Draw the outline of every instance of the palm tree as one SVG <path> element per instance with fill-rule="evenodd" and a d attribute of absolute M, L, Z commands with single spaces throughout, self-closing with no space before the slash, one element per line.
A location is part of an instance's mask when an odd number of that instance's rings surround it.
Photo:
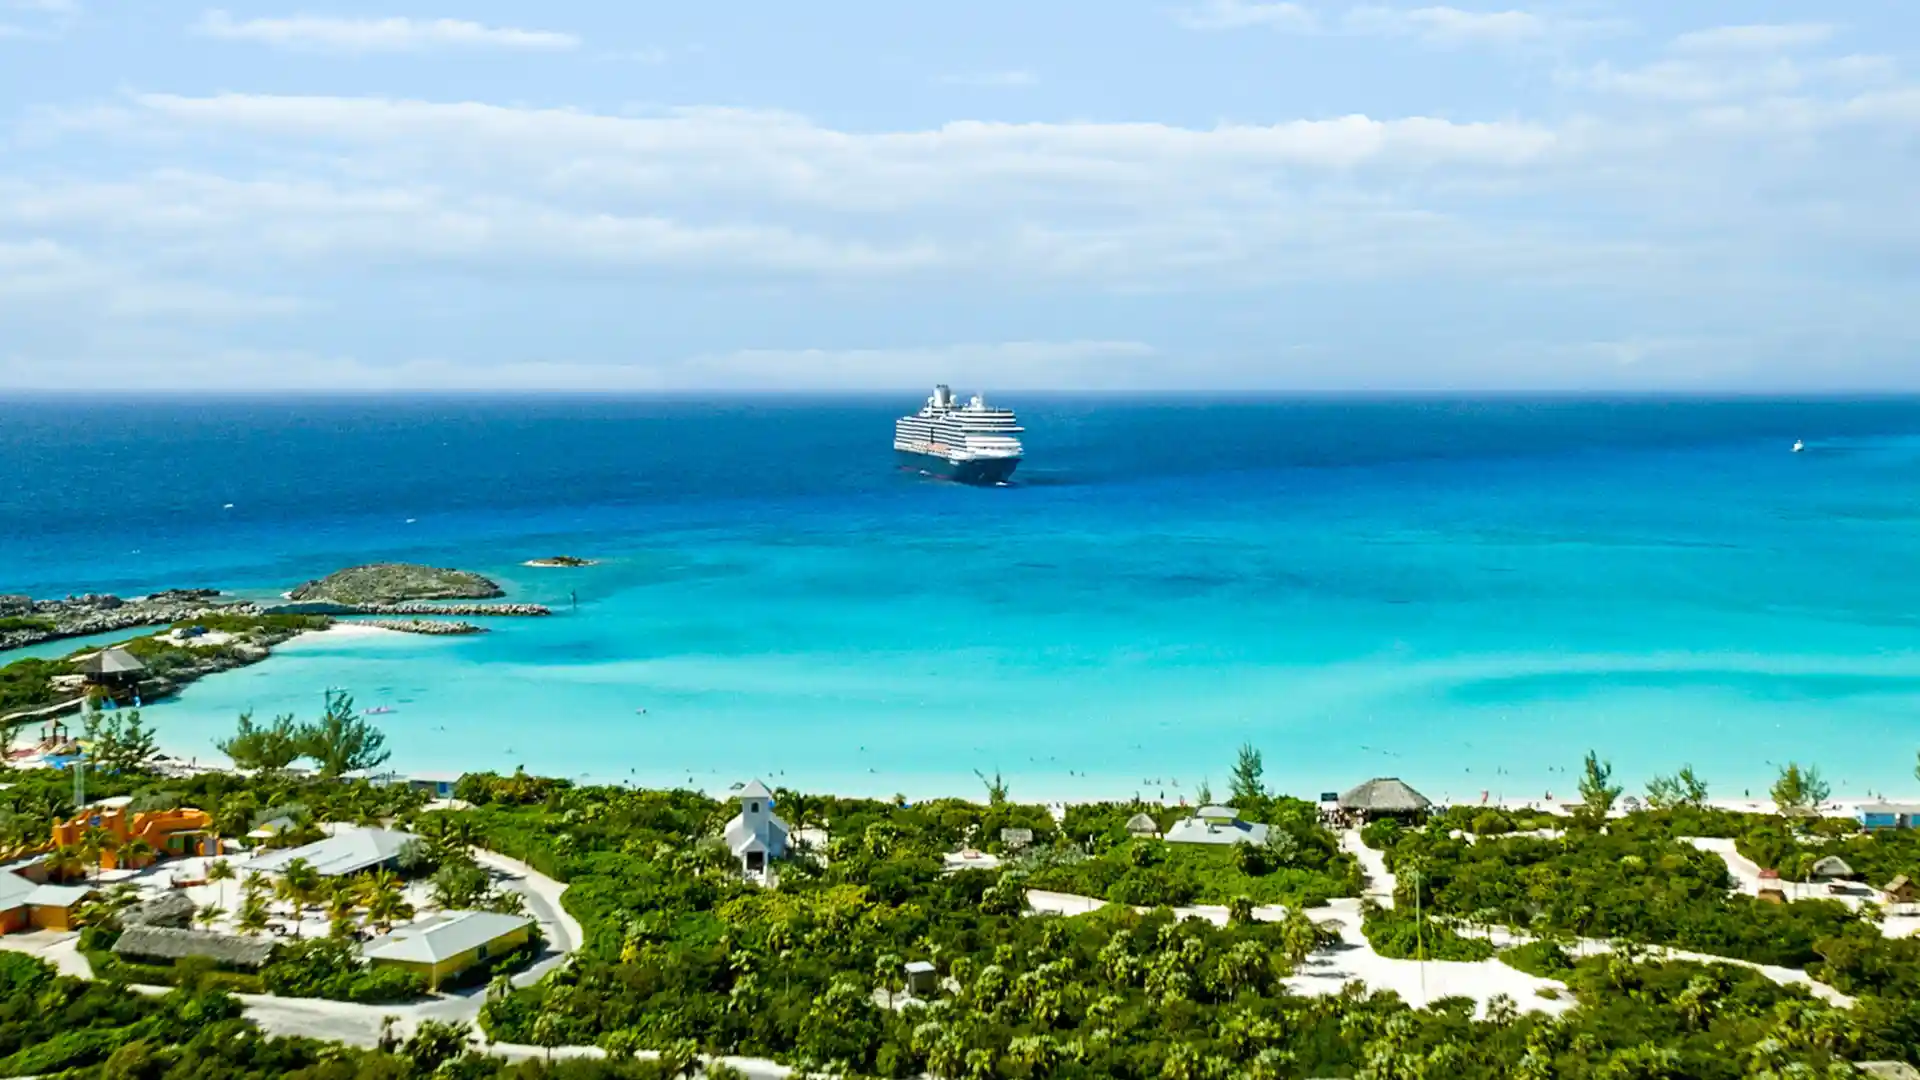
<path fill-rule="evenodd" d="M 194 920 L 203 930 L 211 930 L 226 914 L 226 910 L 217 904 L 210 903 L 198 909 L 194 916 Z"/>
<path fill-rule="evenodd" d="M 158 853 L 152 844 L 143 838 L 133 836 L 120 849 L 118 863 L 124 868 L 135 869 L 152 860 Z"/>
<path fill-rule="evenodd" d="M 248 897 L 256 897 L 271 891 L 271 883 L 264 873 L 258 870 L 252 870 L 248 874 L 242 883 L 243 893 Z"/>
<path fill-rule="evenodd" d="M 412 905 L 408 903 L 398 888 L 379 890 L 367 898 L 366 907 L 368 919 L 383 931 L 389 930 L 394 922 L 411 918 L 414 913 Z"/>
<path fill-rule="evenodd" d="M 205 876 L 207 881 L 221 884 L 220 898 L 223 905 L 226 901 L 226 892 L 225 883 L 234 880 L 236 874 L 234 868 L 228 860 L 223 858 L 213 860 L 206 865 Z"/>
<path fill-rule="evenodd" d="M 97 881 L 98 873 L 106 852 L 114 848 L 114 841 L 110 834 L 98 829 L 88 829 L 83 834 L 77 845 L 78 853 L 85 863 L 89 877 Z"/>
<path fill-rule="evenodd" d="M 75 845 L 64 845 L 57 848 L 47 856 L 43 864 L 50 876 L 57 880 L 65 880 L 86 870 L 86 861 L 80 850 Z"/>
<path fill-rule="evenodd" d="M 241 932 L 250 936 L 256 936 L 267 928 L 271 916 L 264 900 L 259 895 L 251 894 L 242 902 L 237 921 L 237 925 Z"/>

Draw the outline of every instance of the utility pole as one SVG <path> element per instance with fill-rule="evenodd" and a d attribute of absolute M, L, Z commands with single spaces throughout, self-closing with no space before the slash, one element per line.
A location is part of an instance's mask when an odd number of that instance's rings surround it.
<path fill-rule="evenodd" d="M 86 806 L 85 787 L 85 773 L 87 761 L 86 756 L 83 754 L 76 757 L 70 764 L 73 771 L 74 787 L 74 800 L 76 812 L 83 812 Z"/>

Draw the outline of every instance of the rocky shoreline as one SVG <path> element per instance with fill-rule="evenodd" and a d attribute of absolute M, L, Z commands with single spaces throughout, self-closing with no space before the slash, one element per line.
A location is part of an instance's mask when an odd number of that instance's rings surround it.
<path fill-rule="evenodd" d="M 30 646 L 53 640 L 173 624 L 215 614 L 259 615 L 259 606 L 247 602 L 218 603 L 218 589 L 175 589 L 136 598 L 123 598 L 110 594 L 89 594 L 42 600 L 16 595 L 0 596 L 0 626 L 14 624 L 13 629 L 0 629 L 0 651 Z"/>
<path fill-rule="evenodd" d="M 521 565 L 531 568 L 575 568 L 588 567 L 596 565 L 595 560 L 572 556 L 562 555 L 526 560 Z"/>

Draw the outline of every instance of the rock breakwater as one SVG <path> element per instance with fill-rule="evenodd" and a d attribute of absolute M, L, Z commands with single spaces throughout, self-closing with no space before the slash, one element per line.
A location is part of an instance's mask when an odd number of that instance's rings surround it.
<path fill-rule="evenodd" d="M 442 616 L 547 616 L 552 614 L 551 609 L 543 605 L 519 603 L 487 604 L 406 602 L 408 603 L 351 605 L 351 613 L 374 615 Z"/>
<path fill-rule="evenodd" d="M 373 619 L 364 621 L 358 625 L 366 625 L 399 632 L 433 636 L 450 636 L 478 634 L 487 632 L 486 628 L 470 623 L 459 621 L 436 621 L 421 619 L 410 620 L 396 619 Z"/>

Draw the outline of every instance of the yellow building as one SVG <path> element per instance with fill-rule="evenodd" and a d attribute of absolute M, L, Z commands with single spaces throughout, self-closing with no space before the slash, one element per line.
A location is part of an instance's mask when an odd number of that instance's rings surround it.
<path fill-rule="evenodd" d="M 399 929 L 366 945 L 362 954 L 373 965 L 399 968 L 419 974 L 431 990 L 438 990 L 443 983 L 472 968 L 490 962 L 529 942 L 534 923 L 529 917 L 478 911 L 450 911 Z"/>

